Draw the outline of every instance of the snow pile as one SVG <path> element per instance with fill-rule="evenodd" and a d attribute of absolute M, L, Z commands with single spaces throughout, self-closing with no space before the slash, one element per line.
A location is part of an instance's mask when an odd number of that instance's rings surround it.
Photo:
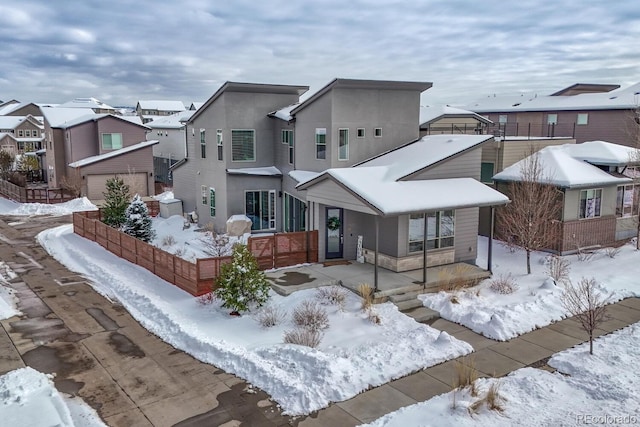
<path fill-rule="evenodd" d="M 569 313 L 563 308 L 560 299 L 564 289 L 564 284 L 555 285 L 546 272 L 550 254 L 538 252 L 532 253 L 532 274 L 526 275 L 525 252 L 512 253 L 498 241 L 494 241 L 494 278 L 511 274 L 518 288 L 511 294 L 500 294 L 490 289 L 491 279 L 487 279 L 475 287 L 455 292 L 456 297 L 452 303 L 452 293 L 441 292 L 419 296 L 424 305 L 439 312 L 443 318 L 463 325 L 489 338 L 504 341 L 567 317 Z M 640 275 L 640 253 L 630 244 L 622 247 L 615 257 L 611 258 L 601 251 L 588 260 L 580 261 L 576 255 L 563 257 L 570 262 L 570 280 L 576 284 L 582 277 L 595 278 L 605 296 L 611 295 L 609 301 L 614 302 L 631 296 L 640 296 L 640 283 L 636 280 Z M 477 262 L 479 266 L 486 266 L 487 239 L 480 236 L 478 244 L 479 254 Z"/>
<path fill-rule="evenodd" d="M 317 349 L 283 343 L 283 332 L 294 328 L 289 319 L 292 310 L 303 301 L 316 299 L 316 290 L 299 291 L 286 298 L 272 293 L 270 304 L 287 314 L 285 321 L 271 328 L 262 328 L 254 315 L 232 316 L 216 301 L 207 305 L 200 304 L 198 300 L 147 271 L 115 256 L 94 243 L 73 234 L 72 227 L 68 225 L 44 231 L 38 235 L 38 240 L 58 261 L 92 281 L 97 291 L 120 301 L 143 326 L 169 343 L 201 360 L 244 378 L 269 393 L 285 412 L 292 415 L 306 414 L 327 406 L 330 402 L 348 399 L 372 386 L 376 386 L 418 370 L 472 352 L 471 346 L 433 328 L 418 323 L 399 312 L 392 303 L 374 306 L 382 324 L 374 325 L 362 311 L 360 298 L 347 291 L 343 310 L 333 306 L 325 306 L 328 313 L 330 325 Z"/>
<path fill-rule="evenodd" d="M 22 313 L 17 308 L 17 299 L 14 294 L 16 292 L 8 286 L 8 281 L 18 276 L 16 274 L 4 261 L 0 261 L 0 320 L 7 319 Z"/>
<path fill-rule="evenodd" d="M 82 403 L 78 402 L 80 398 L 70 399 L 65 399 L 55 388 L 50 376 L 41 373 L 31 368 L 25 367 L 0 376 L 0 418 L 5 426 L 28 426 L 32 427 L 47 426 L 71 427 L 76 426 L 104 426 L 95 412 Z"/>
<path fill-rule="evenodd" d="M 4 199 L 0 199 L 2 202 L 0 205 L 0 214 L 23 216 L 48 215 L 57 216 L 67 215 L 77 211 L 97 210 L 97 207 L 85 197 L 72 200 L 64 203 L 56 204 L 28 203 L 17 203 Z"/>
<path fill-rule="evenodd" d="M 468 395 L 467 391 L 457 392 L 455 398 L 456 405 L 453 409 L 454 393 L 450 392 L 386 415 L 368 425 L 377 427 L 434 426 L 442 427 L 487 425 L 492 426 L 538 425 L 623 424 L 640 424 L 640 401 L 637 395 L 637 385 L 640 380 L 637 364 L 640 359 L 640 324 L 636 324 L 596 340 L 594 354 L 590 357 L 588 342 L 555 355 L 548 363 L 562 373 L 552 373 L 532 368 L 519 369 L 502 379 L 478 379 L 477 383 L 481 396 L 494 382 L 499 382 L 499 394 L 504 397 L 502 413 L 483 408 L 472 417 L 467 410 L 468 405 L 479 398 Z"/>
<path fill-rule="evenodd" d="M 166 200 L 172 200 L 174 199 L 174 195 L 173 191 L 165 191 L 152 197 L 154 198 L 154 199 L 159 201 Z"/>

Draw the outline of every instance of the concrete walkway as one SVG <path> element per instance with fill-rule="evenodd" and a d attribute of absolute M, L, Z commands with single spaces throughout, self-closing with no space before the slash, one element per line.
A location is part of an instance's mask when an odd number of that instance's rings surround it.
<path fill-rule="evenodd" d="M 565 350 L 588 340 L 588 336 L 574 318 L 569 318 L 520 336 L 509 341 L 503 342 L 494 341 L 478 334 L 465 327 L 440 318 L 434 321 L 430 326 L 445 331 L 459 339 L 470 343 L 475 350 L 469 358 L 473 359 L 479 377 L 501 377 L 517 369 L 528 366 L 546 369 L 551 369 L 546 364 L 549 357 L 555 353 Z M 299 426 L 354 426 L 372 421 L 388 413 L 409 405 L 429 399 L 434 396 L 451 391 L 455 372 L 455 361 L 451 360 L 367 391 L 349 400 L 337 403 L 308 417 L 300 422 Z M 595 332 L 598 337 L 640 321 L 640 298 L 630 298 L 608 306 L 609 319 Z"/>

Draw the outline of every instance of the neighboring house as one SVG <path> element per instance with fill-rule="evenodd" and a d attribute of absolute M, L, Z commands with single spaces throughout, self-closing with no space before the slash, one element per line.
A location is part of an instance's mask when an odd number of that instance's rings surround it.
<path fill-rule="evenodd" d="M 186 109 L 182 101 L 160 100 L 139 100 L 136 106 L 136 114 L 141 117 L 143 123 L 147 123 L 155 119 L 159 116 L 169 116 L 183 111 Z"/>
<path fill-rule="evenodd" d="M 169 168 L 186 157 L 186 123 L 196 111 L 192 110 L 185 111 L 168 116 L 159 117 L 145 124 L 152 130 L 147 135 L 147 140 L 157 140 L 160 142 L 153 146 L 154 168 L 155 181 L 171 187 L 173 180 L 172 175 Z"/>
<path fill-rule="evenodd" d="M 640 82 L 627 88 L 620 88 L 616 85 L 577 84 L 550 95 L 495 96 L 484 98 L 463 107 L 467 109 L 483 115 L 495 123 L 490 129 L 495 135 L 502 136 L 552 137 L 556 136 L 573 137 L 579 143 L 592 140 L 605 140 L 619 144 L 636 146 L 640 140 L 640 117 L 638 108 L 640 101 Z"/>
<path fill-rule="evenodd" d="M 420 106 L 420 136 L 439 134 L 486 134 L 488 125 L 494 124 L 490 120 L 478 114 L 471 111 L 453 107 L 447 105 L 445 106 Z"/>
<path fill-rule="evenodd" d="M 540 182 L 556 187 L 561 196 L 562 216 L 559 220 L 560 233 L 556 245 L 550 249 L 564 254 L 574 252 L 584 247 L 609 245 L 618 240 L 626 239 L 636 235 L 637 229 L 639 194 L 637 179 L 640 175 L 640 159 L 636 150 L 629 147 L 602 141 L 591 141 L 580 144 L 568 144 L 543 148 L 535 154 L 543 167 Z M 525 159 L 508 167 L 493 177 L 499 190 L 506 191 L 506 185 L 510 182 L 520 182 L 521 172 Z"/>
<path fill-rule="evenodd" d="M 319 230 L 319 259 L 343 258 L 356 259 L 359 236 L 363 236 L 364 260 L 394 271 L 405 271 L 422 268 L 426 257 L 428 267 L 459 262 L 475 262 L 477 252 L 478 207 L 507 204 L 508 198 L 497 191 L 479 182 L 482 145 L 492 142 L 493 137 L 485 135 L 433 135 L 427 136 L 349 168 L 332 168 L 298 185 L 298 190 L 304 190 L 309 209 L 311 229 Z"/>
<path fill-rule="evenodd" d="M 48 106 L 52 106 L 49 104 L 21 103 L 16 101 L 16 102 L 7 103 L 0 107 L 0 116 L 26 116 L 30 115 L 38 119 L 40 119 L 42 115 L 41 111 L 41 107 Z"/>
<path fill-rule="evenodd" d="M 94 200 L 102 200 L 106 180 L 115 176 L 121 176 L 127 179 L 132 191 L 144 196 L 154 194 L 153 159 L 151 146 L 158 141 L 146 141 L 146 133 L 151 129 L 141 124 L 133 122 L 124 117 L 107 114 L 95 114 L 92 109 L 70 108 L 42 108 L 45 119 L 45 138 L 47 142 L 45 157 L 49 187 L 56 188 L 69 181 L 80 187 L 82 194 Z"/>
<path fill-rule="evenodd" d="M 43 144 L 43 135 L 44 127 L 42 123 L 33 116 L 29 115 L 25 117 L 17 116 L 0 116 L 0 148 L 13 154 L 22 154 L 26 152 L 33 152 L 41 149 Z"/>
<path fill-rule="evenodd" d="M 68 102 L 56 106 L 66 108 L 89 108 L 93 110 L 97 114 L 111 114 L 118 115 L 120 114 L 120 110 L 110 106 L 95 98 L 76 98 Z"/>

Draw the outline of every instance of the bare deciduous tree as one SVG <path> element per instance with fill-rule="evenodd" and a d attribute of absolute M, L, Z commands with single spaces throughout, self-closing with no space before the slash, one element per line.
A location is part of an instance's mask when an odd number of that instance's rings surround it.
<path fill-rule="evenodd" d="M 71 194 L 75 197 L 80 197 L 81 195 L 83 184 L 81 175 L 79 169 L 76 168 L 69 171 L 60 181 L 60 186 L 66 191 Z"/>
<path fill-rule="evenodd" d="M 221 234 L 215 231 L 213 224 L 210 223 L 205 226 L 206 231 L 204 236 L 200 239 L 203 246 L 203 252 L 212 257 L 220 257 L 230 255 L 232 249 L 229 243 L 229 237 L 225 234 Z"/>
<path fill-rule="evenodd" d="M 531 274 L 531 263 L 530 259 L 531 251 L 550 249 L 556 244 L 559 233 L 558 221 L 561 217 L 562 205 L 561 193 L 552 185 L 547 184 L 552 178 L 545 174 L 544 166 L 537 153 L 530 149 L 529 155 L 522 160 L 519 180 L 508 184 L 506 192 L 512 203 L 497 209 L 497 226 L 499 235 L 510 247 L 525 250 L 526 254 L 527 273 Z"/>
<path fill-rule="evenodd" d="M 564 308 L 577 318 L 585 332 L 589 335 L 590 347 L 590 354 L 593 355 L 593 335 L 596 328 L 607 319 L 605 306 L 610 298 L 610 295 L 606 297 L 599 291 L 595 279 L 591 278 L 583 278 L 575 285 L 569 282 L 565 285 L 565 289 L 561 297 L 561 301 Z"/>

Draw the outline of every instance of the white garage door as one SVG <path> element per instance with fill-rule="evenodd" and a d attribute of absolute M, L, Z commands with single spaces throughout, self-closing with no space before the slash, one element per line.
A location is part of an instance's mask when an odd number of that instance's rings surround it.
<path fill-rule="evenodd" d="M 147 177 L 146 173 L 134 173 L 132 174 L 123 174 L 121 175 L 107 174 L 87 175 L 87 197 L 92 200 L 104 200 L 104 194 L 106 191 L 106 181 L 117 176 L 121 177 L 125 183 L 129 185 L 131 195 L 139 194 L 141 196 L 149 196 Z"/>

